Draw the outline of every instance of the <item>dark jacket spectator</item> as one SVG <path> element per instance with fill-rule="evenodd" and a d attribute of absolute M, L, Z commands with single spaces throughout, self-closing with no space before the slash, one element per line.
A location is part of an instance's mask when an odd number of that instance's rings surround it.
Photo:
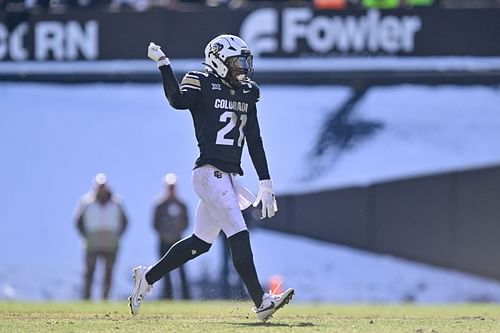
<path fill-rule="evenodd" d="M 159 238 L 159 255 L 161 259 L 171 246 L 181 239 L 184 232 L 188 226 L 188 219 L 187 206 L 177 197 L 176 188 L 176 176 L 171 173 L 165 176 L 164 180 L 166 187 L 166 193 L 157 202 L 154 209 L 154 227 L 158 234 Z M 181 281 L 182 295 L 182 299 L 189 299 L 190 295 L 185 272 L 183 265 L 179 269 Z M 169 273 L 165 277 L 165 282 L 162 294 L 162 298 L 168 299 L 172 299 L 172 284 Z"/>

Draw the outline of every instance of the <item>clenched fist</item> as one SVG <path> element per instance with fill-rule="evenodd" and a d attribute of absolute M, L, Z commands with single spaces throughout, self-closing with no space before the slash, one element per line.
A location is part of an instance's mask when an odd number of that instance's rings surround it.
<path fill-rule="evenodd" d="M 158 67 L 165 65 L 169 65 L 170 64 L 169 60 L 165 55 L 160 46 L 155 44 L 154 42 L 150 42 L 149 46 L 148 47 L 148 56 L 149 58 L 157 63 Z"/>

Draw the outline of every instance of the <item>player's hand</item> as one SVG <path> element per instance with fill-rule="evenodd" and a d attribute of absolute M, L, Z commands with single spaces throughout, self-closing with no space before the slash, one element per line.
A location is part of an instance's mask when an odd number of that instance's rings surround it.
<path fill-rule="evenodd" d="M 155 44 L 154 42 L 150 42 L 150 43 L 148 47 L 148 56 L 149 58 L 157 63 L 159 67 L 163 65 L 167 65 L 170 63 L 168 58 L 165 55 L 160 46 Z"/>
<path fill-rule="evenodd" d="M 276 199 L 274 194 L 272 185 L 272 181 L 270 180 L 261 180 L 259 183 L 259 191 L 256 199 L 252 206 L 256 207 L 261 201 L 262 205 L 262 219 L 267 217 L 269 218 L 273 217 L 278 210 Z"/>

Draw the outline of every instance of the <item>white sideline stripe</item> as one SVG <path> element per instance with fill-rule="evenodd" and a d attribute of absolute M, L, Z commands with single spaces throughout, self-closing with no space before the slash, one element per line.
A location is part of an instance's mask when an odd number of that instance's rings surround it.
<path fill-rule="evenodd" d="M 373 57 L 359 58 L 340 57 L 323 59 L 311 58 L 288 59 L 290 58 L 270 59 L 256 58 L 254 62 L 256 71 L 261 72 L 279 71 L 290 72 L 314 72 L 337 71 L 363 72 L 370 71 L 483 71 L 500 70 L 500 57 L 429 57 L 421 58 Z M 33 74 L 150 74 L 159 72 L 156 66 L 151 60 L 101 60 L 97 61 L 50 61 L 0 62 L 0 74 L 20 75 Z M 202 60 L 192 59 L 183 59 L 181 60 L 171 60 L 174 70 L 179 73 L 184 73 L 192 70 L 203 69 Z"/>

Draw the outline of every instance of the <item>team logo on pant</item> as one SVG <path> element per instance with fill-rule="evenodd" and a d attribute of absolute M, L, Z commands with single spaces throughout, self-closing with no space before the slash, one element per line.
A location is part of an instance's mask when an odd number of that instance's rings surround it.
<path fill-rule="evenodd" d="M 214 175 L 215 177 L 220 179 L 221 177 L 222 179 L 222 174 L 219 170 L 215 170 L 217 171 L 214 171 Z"/>

